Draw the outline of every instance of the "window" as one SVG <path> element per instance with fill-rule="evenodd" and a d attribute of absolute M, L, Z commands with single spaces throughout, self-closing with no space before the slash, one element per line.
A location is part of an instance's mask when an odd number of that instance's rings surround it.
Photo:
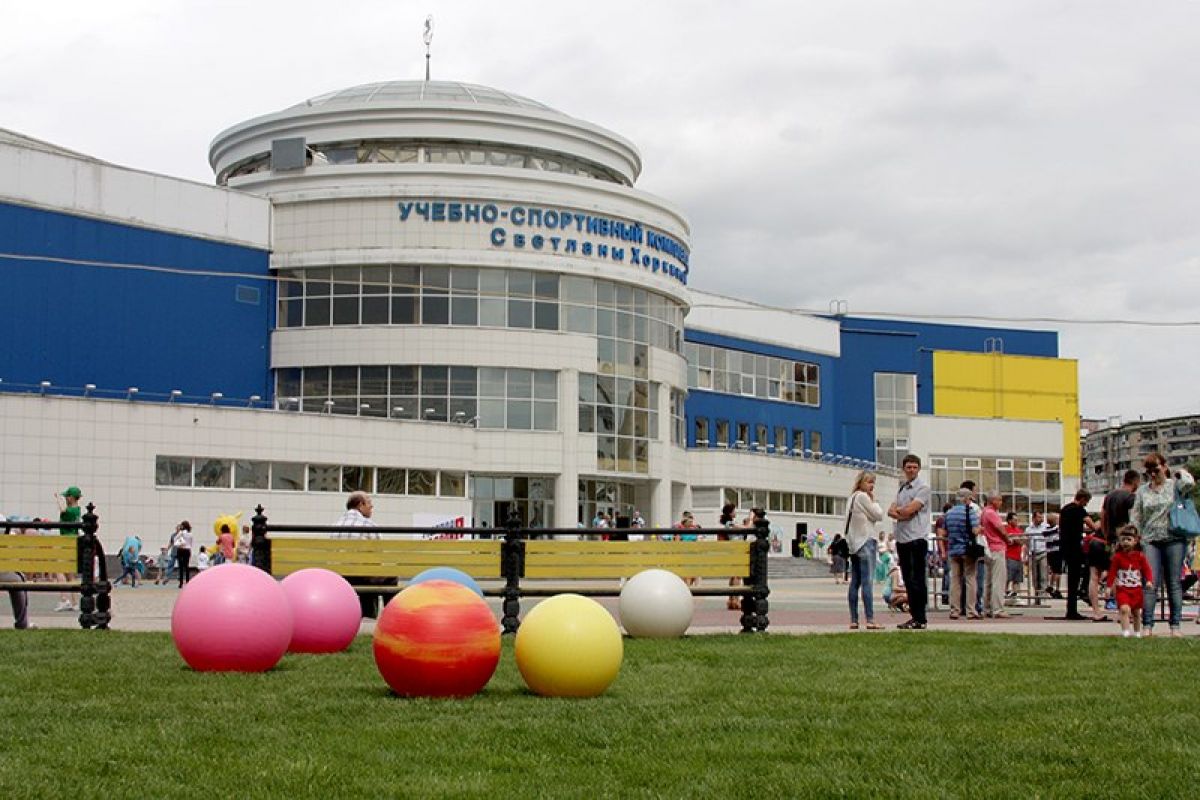
<path fill-rule="evenodd" d="M 695 436 L 695 443 L 697 447 L 709 447 L 709 422 L 708 418 L 694 418 Z"/>
<path fill-rule="evenodd" d="M 157 456 L 155 466 L 156 486 L 190 487 L 192 483 L 192 459 L 164 456 Z"/>
<path fill-rule="evenodd" d="M 916 375 L 903 373 L 875 373 L 874 385 L 876 444 L 876 462 L 898 469 L 903 456 L 908 452 L 909 418 L 917 412 L 916 399 Z"/>
<path fill-rule="evenodd" d="M 305 491 L 305 465 L 301 463 L 273 462 L 271 470 L 271 490 L 296 491 Z"/>
<path fill-rule="evenodd" d="M 216 459 L 195 459 L 194 485 L 203 488 L 230 488 L 232 483 L 232 462 L 228 460 Z"/>
<path fill-rule="evenodd" d="M 270 484 L 269 478 L 270 462 L 258 461 L 239 460 L 233 462 L 234 468 L 234 489 L 250 489 L 265 490 L 269 488 Z"/>
<path fill-rule="evenodd" d="M 725 448 L 729 447 L 732 443 L 730 439 L 730 424 L 728 420 L 719 419 L 716 423 L 716 444 L 718 447 Z"/>
<path fill-rule="evenodd" d="M 330 465 L 308 465 L 308 491 L 317 492 L 341 492 L 341 483 L 340 466 Z"/>

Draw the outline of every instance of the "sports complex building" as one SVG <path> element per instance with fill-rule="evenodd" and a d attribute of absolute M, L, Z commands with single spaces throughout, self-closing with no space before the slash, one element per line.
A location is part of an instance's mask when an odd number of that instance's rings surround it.
<path fill-rule="evenodd" d="M 670 526 L 686 509 L 713 526 L 723 502 L 767 507 L 785 555 L 789 539 L 807 526 L 840 531 L 855 471 L 877 465 L 884 499 L 896 492 L 895 468 L 906 451 L 922 456 L 939 505 L 965 477 L 1007 494 L 1006 507 L 1022 512 L 1059 505 L 1080 481 L 1077 363 L 1059 358 L 1056 333 L 793 313 L 758 303 L 770 288 L 747 285 L 739 300 L 704 292 L 705 272 L 722 268 L 692 250 L 688 218 L 672 203 L 635 188 L 642 157 L 622 136 L 508 92 L 456 82 L 394 81 L 331 92 L 221 131 L 209 149 L 215 187 L 122 167 L 0 130 L 0 289 L 5 299 L 0 371 L 0 513 L 44 516 L 56 512 L 52 494 L 77 484 L 98 508 L 106 544 L 136 533 L 156 547 L 183 517 L 205 530 L 216 516 L 264 507 L 277 522 L 333 522 L 347 490 L 362 488 L 376 494 L 376 519 L 390 525 L 501 524 L 513 508 L 529 527 L 573 527 L 604 510 L 620 518 L 639 508 L 651 526 Z M 799 276 L 818 264 L 779 265 Z"/>

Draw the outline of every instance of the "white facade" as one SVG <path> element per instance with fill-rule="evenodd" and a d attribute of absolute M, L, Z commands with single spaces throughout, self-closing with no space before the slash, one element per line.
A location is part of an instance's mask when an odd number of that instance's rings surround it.
<path fill-rule="evenodd" d="M 132 169 L 84 157 L 0 130 L 0 200 L 78 215 L 254 247 L 269 247 L 271 204 L 260 197 Z"/>

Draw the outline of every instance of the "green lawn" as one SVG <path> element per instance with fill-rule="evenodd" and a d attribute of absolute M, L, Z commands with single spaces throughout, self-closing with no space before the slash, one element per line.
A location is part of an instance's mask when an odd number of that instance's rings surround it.
<path fill-rule="evenodd" d="M 368 637 L 338 656 L 291 656 L 265 675 L 198 674 L 186 669 L 166 634 L 70 631 L 0 632 L 0 798 L 253 797 L 727 797 L 874 796 L 931 798 L 1173 796 L 1189 793 L 1197 758 L 1195 677 L 1199 651 L 1194 641 L 932 633 L 804 636 L 704 636 L 671 642 L 627 641 L 623 672 L 605 695 L 591 701 L 550 700 L 528 694 L 515 667 L 509 638 L 498 673 L 482 694 L 465 701 L 407 700 L 391 696 L 375 669 Z"/>

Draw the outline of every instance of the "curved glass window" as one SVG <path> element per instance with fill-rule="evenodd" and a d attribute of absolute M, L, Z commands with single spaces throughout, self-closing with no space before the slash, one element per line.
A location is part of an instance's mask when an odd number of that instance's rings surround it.
<path fill-rule="evenodd" d="M 365 140 L 308 144 L 307 165 L 338 165 L 384 163 L 409 164 L 415 163 L 458 164 L 532 170 L 572 175 L 624 185 L 631 183 L 617 173 L 598 164 L 553 152 L 477 141 L 435 140 L 416 141 L 405 140 Z M 219 177 L 218 183 L 223 185 L 231 178 L 267 171 L 271 168 L 270 154 L 261 154 L 237 165 Z"/>
<path fill-rule="evenodd" d="M 645 375 L 648 346 L 680 353 L 684 307 L 666 295 L 606 280 L 521 270 L 436 266 L 371 265 L 280 271 L 278 328 L 356 325 L 444 325 L 556 331 L 594 335 L 600 339 L 599 370 Z"/>
<path fill-rule="evenodd" d="M 282 410 L 455 423 L 484 428 L 557 431 L 557 374 L 550 370 L 429 365 L 291 367 L 276 370 L 276 404 Z"/>

